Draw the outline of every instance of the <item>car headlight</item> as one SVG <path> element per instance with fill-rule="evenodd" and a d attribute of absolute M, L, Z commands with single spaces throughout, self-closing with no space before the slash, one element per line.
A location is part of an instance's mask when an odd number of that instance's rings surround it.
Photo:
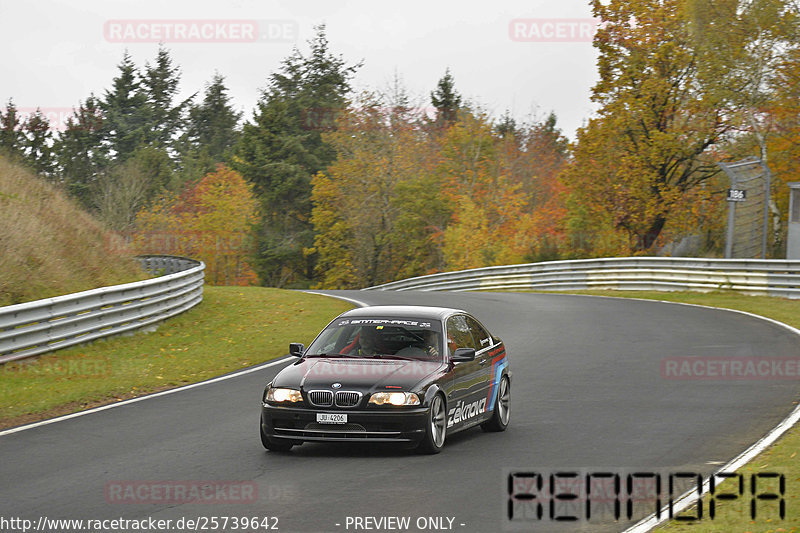
<path fill-rule="evenodd" d="M 417 394 L 405 392 L 378 392 L 372 394 L 369 400 L 370 404 L 382 405 L 386 405 L 386 404 L 398 406 L 405 405 L 420 405 L 420 400 Z"/>
<path fill-rule="evenodd" d="M 285 403 L 283 402 L 293 403 L 302 402 L 302 395 L 300 391 L 295 389 L 270 387 L 267 392 L 266 399 L 269 402 Z"/>

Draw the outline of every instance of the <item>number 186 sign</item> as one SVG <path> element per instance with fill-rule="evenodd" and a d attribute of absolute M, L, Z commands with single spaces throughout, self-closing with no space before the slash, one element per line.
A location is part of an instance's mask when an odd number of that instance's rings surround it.
<path fill-rule="evenodd" d="M 738 189 L 728 189 L 727 194 L 727 201 L 732 202 L 742 202 L 746 200 L 746 191 Z"/>

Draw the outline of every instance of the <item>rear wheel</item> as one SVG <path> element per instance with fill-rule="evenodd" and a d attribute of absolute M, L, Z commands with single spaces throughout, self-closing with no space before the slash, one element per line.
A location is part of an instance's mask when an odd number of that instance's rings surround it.
<path fill-rule="evenodd" d="M 263 427 L 260 427 L 260 435 L 262 444 L 264 448 L 270 451 L 280 452 L 284 452 L 288 451 L 292 448 L 294 444 L 290 441 L 277 441 L 272 439 L 264 433 Z"/>
<path fill-rule="evenodd" d="M 481 428 L 485 431 L 490 432 L 496 432 L 505 431 L 509 423 L 510 417 L 510 383 L 507 376 L 503 376 L 498 387 L 495 407 L 492 416 L 488 421 L 481 424 Z"/>
<path fill-rule="evenodd" d="M 441 394 L 437 394 L 432 400 L 426 427 L 425 435 L 417 450 L 422 453 L 433 454 L 439 453 L 443 448 L 446 437 L 447 426 L 445 405 L 444 400 Z"/>

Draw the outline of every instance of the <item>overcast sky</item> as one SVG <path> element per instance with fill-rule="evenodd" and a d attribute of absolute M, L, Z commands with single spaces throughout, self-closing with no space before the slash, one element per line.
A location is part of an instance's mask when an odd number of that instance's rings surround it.
<path fill-rule="evenodd" d="M 310 0 L 94 0 L 90 1 L 0 0 L 3 52 L 0 56 L 0 97 L 4 104 L 10 97 L 21 110 L 39 107 L 52 113 L 71 108 L 93 92 L 99 95 L 108 87 L 126 48 L 139 66 L 154 59 L 160 37 L 182 71 L 181 91 L 184 97 L 201 90 L 217 70 L 224 75 L 235 105 L 249 118 L 265 82 L 296 45 L 305 53 L 315 25 L 325 22 L 332 51 L 351 63 L 364 62 L 355 79 L 356 89 L 387 89 L 396 71 L 411 94 L 424 98 L 420 106 L 430 106 L 428 95 L 449 66 L 460 93 L 499 117 L 508 108 L 518 118 L 543 117 L 551 110 L 557 114 L 561 129 L 572 138 L 594 109 L 588 95 L 596 79 L 596 55 L 586 31 L 592 15 L 587 0 L 416 1 Z"/>

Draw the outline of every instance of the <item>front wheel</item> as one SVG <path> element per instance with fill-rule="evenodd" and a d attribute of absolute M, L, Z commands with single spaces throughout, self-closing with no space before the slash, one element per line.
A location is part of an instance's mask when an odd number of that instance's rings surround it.
<path fill-rule="evenodd" d="M 509 423 L 510 417 L 510 382 L 507 376 L 503 376 L 501 380 L 497 393 L 495 408 L 491 417 L 488 421 L 481 424 L 481 428 L 485 431 L 490 432 L 496 432 L 505 431 Z"/>
<path fill-rule="evenodd" d="M 292 448 L 294 444 L 290 441 L 277 441 L 272 439 L 264 433 L 263 427 L 260 427 L 260 435 L 262 444 L 264 448 L 270 451 L 281 452 L 287 452 Z"/>
<path fill-rule="evenodd" d="M 432 400 L 426 427 L 425 435 L 418 448 L 419 453 L 436 454 L 442 450 L 445 441 L 447 424 L 444 400 L 441 394 L 437 394 Z"/>

